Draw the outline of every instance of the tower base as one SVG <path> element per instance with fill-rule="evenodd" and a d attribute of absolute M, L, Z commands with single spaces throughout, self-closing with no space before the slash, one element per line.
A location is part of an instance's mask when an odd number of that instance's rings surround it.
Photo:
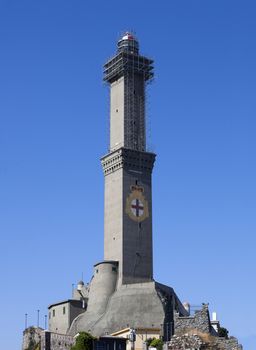
<path fill-rule="evenodd" d="M 187 315 L 186 311 L 176 295 L 173 289 L 153 281 L 150 282 L 122 285 L 117 288 L 112 294 L 105 305 L 105 309 L 100 312 L 95 312 L 96 309 L 89 308 L 85 312 L 77 317 L 73 322 L 68 333 L 74 335 L 81 331 L 85 331 L 89 332 L 95 336 L 100 336 L 106 334 L 111 334 L 117 331 L 128 327 L 133 328 L 138 328 L 143 327 L 150 328 L 155 327 L 161 329 L 164 338 L 170 337 L 173 333 L 173 314 L 175 310 L 182 315 Z M 92 293 L 104 295 L 101 289 L 98 293 L 93 287 Z M 89 300 L 97 296 L 89 294 Z M 98 300 L 99 304 L 102 302 Z"/>

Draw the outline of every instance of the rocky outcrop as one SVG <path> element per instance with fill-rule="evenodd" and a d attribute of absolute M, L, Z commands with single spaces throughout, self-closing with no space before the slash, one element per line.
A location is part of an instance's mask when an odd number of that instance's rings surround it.
<path fill-rule="evenodd" d="M 42 328 L 38 327 L 33 327 L 33 326 L 24 330 L 23 335 L 23 337 L 22 350 L 36 350 L 40 345 L 42 334 L 44 331 Z"/>

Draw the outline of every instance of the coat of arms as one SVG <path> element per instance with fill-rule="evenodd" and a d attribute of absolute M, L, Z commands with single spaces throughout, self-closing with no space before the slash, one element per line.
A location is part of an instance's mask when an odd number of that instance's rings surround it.
<path fill-rule="evenodd" d="M 132 220 L 139 222 L 143 221 L 144 220 L 149 216 L 148 207 L 148 203 L 145 198 L 143 194 L 144 190 L 144 188 L 139 186 L 131 186 L 131 192 L 127 198 L 126 201 L 126 212 Z"/>

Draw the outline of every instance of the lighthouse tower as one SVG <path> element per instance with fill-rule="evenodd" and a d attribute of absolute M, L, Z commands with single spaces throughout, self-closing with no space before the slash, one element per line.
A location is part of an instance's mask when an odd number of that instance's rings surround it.
<path fill-rule="evenodd" d="M 104 218 L 104 259 L 94 265 L 93 275 L 89 283 L 79 282 L 76 289 L 72 288 L 72 298 L 49 305 L 48 331 L 40 328 L 30 327 L 24 331 L 23 349 L 27 348 L 31 341 L 40 339 L 41 348 L 68 349 L 80 332 L 88 332 L 100 339 L 95 342 L 97 348 L 112 348 L 122 344 L 113 339 L 117 336 L 129 339 L 131 349 L 142 350 L 148 339 L 158 337 L 166 341 L 169 348 L 181 348 L 188 342 L 192 348 L 201 346 L 201 336 L 205 335 L 203 339 L 211 339 L 212 345 L 221 346 L 226 349 L 243 350 L 234 337 L 226 339 L 219 337 L 219 330 L 209 318 L 208 304 L 204 303 L 202 310 L 198 310 L 194 315 L 190 315 L 190 307 L 188 303 L 181 303 L 173 288 L 156 282 L 153 277 L 152 232 L 152 188 L 151 177 L 156 154 L 148 151 L 146 143 L 145 98 L 146 84 L 153 78 L 153 61 L 139 53 L 139 43 L 133 34 L 125 33 L 118 42 L 116 54 L 104 66 L 104 81 L 110 85 L 110 136 L 108 153 L 101 159 L 105 181 Z M 174 268 L 170 257 L 166 257 L 166 274 L 171 274 Z M 74 239 L 73 246 L 78 243 Z M 178 336 L 173 338 L 175 332 Z"/>
<path fill-rule="evenodd" d="M 153 78 L 153 61 L 139 54 L 139 44 L 135 36 L 127 32 L 118 42 L 116 54 L 104 66 L 104 80 L 110 85 L 110 133 L 109 152 L 101 160 L 104 173 L 105 183 L 104 216 L 104 260 L 94 265 L 94 273 L 86 291 L 86 310 L 74 319 L 67 333 L 73 335 L 81 331 L 88 331 L 97 336 L 114 333 L 129 326 L 133 328 L 142 327 L 149 329 L 156 327 L 165 339 L 169 339 L 173 331 L 173 321 L 174 309 L 182 315 L 188 315 L 172 288 L 158 283 L 153 278 L 152 233 L 152 191 L 151 176 L 156 154 L 147 151 L 146 140 L 145 105 L 145 94 L 146 84 Z"/>
<path fill-rule="evenodd" d="M 117 54 L 104 65 L 104 80 L 110 84 L 110 140 L 109 153 L 101 159 L 105 177 L 104 234 L 104 260 L 112 260 L 118 262 L 119 283 L 124 284 L 139 282 L 151 281 L 153 277 L 152 236 L 152 202 L 151 175 L 156 154 L 146 152 L 145 93 L 146 84 L 153 76 L 152 60 L 140 55 L 138 42 L 132 34 L 126 33 L 118 42 Z"/>

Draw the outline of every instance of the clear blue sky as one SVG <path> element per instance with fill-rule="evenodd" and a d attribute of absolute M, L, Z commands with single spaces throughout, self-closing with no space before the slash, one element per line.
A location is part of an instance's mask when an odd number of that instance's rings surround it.
<path fill-rule="evenodd" d="M 103 259 L 103 176 L 99 158 L 107 152 L 108 136 L 108 90 L 102 82 L 102 65 L 115 51 L 116 41 L 123 30 L 134 29 L 141 43 L 141 52 L 155 58 L 155 79 L 148 92 L 149 145 L 158 155 L 153 177 L 154 253 L 154 274 L 156 279 L 173 287 L 182 301 L 187 300 L 193 304 L 209 302 L 211 311 L 217 311 L 222 324 L 243 342 L 246 350 L 256 350 L 256 283 L 255 279 L 256 261 L 256 184 L 256 98 L 256 6 L 255 1 L 217 0 L 115 1 L 47 0 L 0 0 L 0 221 L 1 243 L 0 265 L 1 281 L 1 316 L 0 321 L 1 349 L 20 350 L 24 320 L 24 314 L 28 312 L 28 325 L 36 324 L 36 310 L 40 308 L 40 323 L 43 327 L 48 304 L 70 297 L 72 284 L 77 282 L 83 273 L 85 281 L 90 281 L 93 264 Z"/>

